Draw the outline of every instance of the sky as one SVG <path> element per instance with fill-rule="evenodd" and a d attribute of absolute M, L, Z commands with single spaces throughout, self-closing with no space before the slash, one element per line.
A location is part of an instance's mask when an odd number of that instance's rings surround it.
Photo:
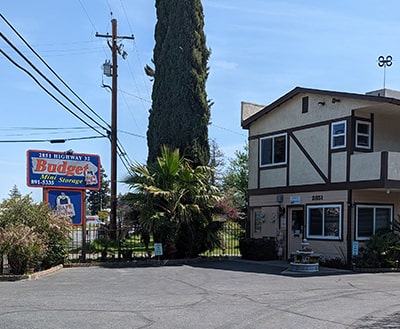
<path fill-rule="evenodd" d="M 118 58 L 118 139 L 129 161 L 133 163 L 145 163 L 147 158 L 146 132 L 151 104 L 152 81 L 144 73 L 144 66 L 151 63 L 154 45 L 154 30 L 157 19 L 154 0 L 16 0 L 1 2 L 1 14 L 69 88 L 64 85 L 22 41 L 4 20 L 0 18 L 0 48 L 3 52 L 0 56 L 0 201 L 8 197 L 11 189 L 16 185 L 23 195 L 30 194 L 35 201 L 42 201 L 42 189 L 27 187 L 27 150 L 68 151 L 99 155 L 106 174 L 110 177 L 110 141 L 99 134 L 104 131 L 91 122 L 95 129 L 90 128 L 75 116 L 86 118 L 80 111 L 87 113 L 102 125 L 111 122 L 111 92 L 104 85 L 111 85 L 111 78 L 103 76 L 102 66 L 105 60 L 111 60 L 111 52 L 105 39 L 94 35 L 111 33 L 111 19 L 117 19 L 119 36 L 134 36 L 136 40 L 120 40 L 129 56 Z M 400 2 L 396 0 L 346 0 L 330 1 L 308 0 L 203 0 L 207 46 L 211 51 L 209 62 L 210 69 L 206 87 L 208 98 L 213 101 L 209 137 L 214 140 L 225 155 L 227 164 L 237 150 L 242 151 L 247 140 L 247 131 L 241 129 L 240 111 L 242 101 L 268 105 L 297 86 L 363 94 L 369 91 L 385 88 L 400 90 L 400 24 L 398 18 Z M 29 61 L 76 105 L 71 104 L 45 80 L 4 40 L 9 40 Z M 378 56 L 392 56 L 394 65 L 384 68 L 378 66 Z M 125 165 L 119 159 L 117 177 L 120 182 L 128 175 Z M 69 111 L 41 88 L 26 71 L 67 107 Z M 130 187 L 119 182 L 118 193 L 127 193 Z M 56 139 L 68 139 L 65 144 L 53 144 L 48 141 Z"/>

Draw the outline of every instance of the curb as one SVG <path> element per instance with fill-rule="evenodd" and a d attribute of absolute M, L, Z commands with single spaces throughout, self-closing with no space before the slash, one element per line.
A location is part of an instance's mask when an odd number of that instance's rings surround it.
<path fill-rule="evenodd" d="M 63 267 L 63 265 L 61 264 L 59 265 L 58 265 L 46 270 L 37 272 L 27 275 L 28 278 L 26 279 L 31 280 L 35 280 L 41 277 L 52 274 L 62 269 Z"/>
<path fill-rule="evenodd" d="M 36 280 L 44 276 L 52 274 L 62 269 L 64 265 L 58 265 L 46 270 L 41 271 L 32 273 L 33 274 L 15 275 L 0 275 L 0 282 L 5 281 L 10 281 L 31 280 Z"/>
<path fill-rule="evenodd" d="M 161 260 L 153 259 L 134 261 L 98 262 L 76 263 L 72 263 L 64 264 L 64 268 L 85 267 L 95 267 L 114 268 L 137 267 L 148 267 L 171 266 L 188 265 L 206 261 L 206 262 L 210 262 L 220 260 L 228 260 L 228 257 L 223 258 L 219 257 L 215 258 L 208 258 L 196 257 L 198 258 L 178 259 L 171 259 Z"/>

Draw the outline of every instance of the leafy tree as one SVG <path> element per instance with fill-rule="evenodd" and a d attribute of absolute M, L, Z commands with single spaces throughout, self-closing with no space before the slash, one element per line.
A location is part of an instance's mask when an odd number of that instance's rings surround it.
<path fill-rule="evenodd" d="M 194 257 L 203 252 L 216 246 L 219 242 L 218 232 L 221 223 L 213 221 L 213 214 L 218 196 L 218 192 L 215 187 L 209 184 L 211 168 L 207 166 L 198 166 L 194 169 L 189 160 L 180 156 L 179 151 L 163 147 L 161 156 L 157 158 L 157 162 L 144 165 L 138 164 L 132 167 L 133 174 L 124 181 L 131 186 L 133 190 L 130 200 L 138 200 L 141 205 L 139 212 L 139 219 L 142 231 L 148 234 L 152 234 L 155 242 L 162 242 L 164 249 L 165 257 Z"/>
<path fill-rule="evenodd" d="M 148 163 L 156 162 L 161 153 L 161 146 L 165 145 L 174 149 L 179 149 L 181 155 L 190 160 L 193 166 L 208 165 L 209 159 L 208 126 L 210 118 L 210 104 L 207 99 L 205 87 L 208 74 L 207 64 L 210 52 L 206 47 L 206 38 L 203 30 L 204 26 L 204 19 L 203 8 L 200 0 L 156 0 L 157 23 L 155 30 L 155 46 L 153 56 L 154 70 L 146 65 L 145 72 L 154 78 L 152 97 L 152 106 L 150 113 L 147 140 L 149 152 L 148 157 Z"/>
<path fill-rule="evenodd" d="M 244 151 L 237 150 L 235 153 L 235 158 L 231 159 L 228 167 L 223 178 L 223 187 L 225 195 L 229 195 L 235 207 L 239 208 L 241 212 L 246 212 L 247 206 L 248 175 L 248 147 L 246 144 L 244 147 Z"/>
<path fill-rule="evenodd" d="M 15 197 L 21 197 L 22 195 L 17 186 L 15 184 L 11 190 L 10 189 L 9 196 L 10 198 Z"/>
<path fill-rule="evenodd" d="M 210 166 L 213 170 L 211 178 L 211 184 L 218 186 L 222 185 L 222 175 L 223 177 L 222 171 L 225 164 L 224 158 L 225 156 L 223 152 L 219 147 L 215 139 L 211 139 L 210 142 Z"/>
<path fill-rule="evenodd" d="M 88 193 L 88 197 L 87 201 L 89 210 L 91 215 L 97 215 L 99 211 L 108 207 L 110 200 L 110 195 L 109 180 L 107 180 L 107 176 L 104 169 L 101 166 L 100 176 L 101 180 L 100 189 L 98 190 L 90 190 Z"/>
<path fill-rule="evenodd" d="M 40 266 L 49 267 L 63 262 L 66 255 L 65 251 L 69 238 L 69 234 L 71 226 L 70 219 L 59 215 L 51 211 L 50 207 L 44 203 L 34 203 L 30 195 L 22 196 L 17 193 L 8 199 L 4 200 L 0 205 L 0 255 L 4 254 L 8 255 L 9 262 L 14 274 L 23 274 L 26 270 L 28 266 Z"/>

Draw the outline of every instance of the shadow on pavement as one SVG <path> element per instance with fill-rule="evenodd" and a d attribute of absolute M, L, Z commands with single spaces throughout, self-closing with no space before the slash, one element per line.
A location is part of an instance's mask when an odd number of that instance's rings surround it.
<path fill-rule="evenodd" d="M 318 272 L 310 273 L 293 272 L 289 270 L 289 265 L 288 261 L 283 261 L 279 260 L 275 261 L 253 261 L 238 259 L 231 259 L 229 260 L 218 260 L 208 261 L 210 260 L 199 261 L 188 265 L 192 267 L 215 269 L 219 270 L 234 271 L 279 275 L 293 277 L 313 277 L 318 276 L 341 275 L 355 274 L 355 272 L 348 270 L 336 269 L 321 267 Z"/>

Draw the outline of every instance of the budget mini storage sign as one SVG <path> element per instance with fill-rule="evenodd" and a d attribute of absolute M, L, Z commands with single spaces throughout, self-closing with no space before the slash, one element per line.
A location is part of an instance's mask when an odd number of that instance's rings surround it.
<path fill-rule="evenodd" d="M 87 190 L 99 190 L 101 181 L 100 176 L 100 159 L 98 155 L 67 152 L 44 151 L 38 150 L 27 150 L 27 185 L 31 187 L 54 188 L 61 188 Z"/>

